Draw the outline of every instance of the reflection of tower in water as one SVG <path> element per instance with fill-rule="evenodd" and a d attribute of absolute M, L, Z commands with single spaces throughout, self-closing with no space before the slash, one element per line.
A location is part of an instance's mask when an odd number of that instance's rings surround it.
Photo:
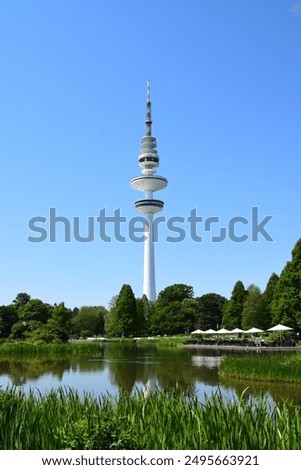
<path fill-rule="evenodd" d="M 137 343 L 131 344 L 112 344 L 114 343 L 106 345 L 104 358 L 108 371 L 110 383 L 118 387 L 118 390 L 129 393 L 133 393 L 137 390 L 143 389 L 143 386 L 147 381 L 149 377 L 149 363 L 144 361 L 144 357 L 140 357 L 139 350 L 139 346 Z"/>
<path fill-rule="evenodd" d="M 157 382 L 155 378 L 153 377 L 149 377 L 147 381 L 144 385 L 143 390 L 144 397 L 148 397 L 152 391 L 153 390 L 156 388 L 157 384 Z"/>

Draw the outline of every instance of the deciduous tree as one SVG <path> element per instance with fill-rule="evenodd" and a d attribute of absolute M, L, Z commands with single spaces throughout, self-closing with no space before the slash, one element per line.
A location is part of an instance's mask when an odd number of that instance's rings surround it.
<path fill-rule="evenodd" d="M 62 302 L 53 308 L 52 317 L 48 321 L 46 327 L 47 333 L 52 337 L 52 341 L 58 341 L 67 342 L 70 337 L 71 331 L 71 326 L 72 310 L 66 307 L 64 303 Z"/>
<path fill-rule="evenodd" d="M 273 300 L 271 305 L 272 313 L 272 320 L 274 324 L 281 323 L 294 328 L 296 330 L 301 331 L 301 239 L 299 239 L 292 251 L 291 261 L 287 262 L 274 289 Z"/>
<path fill-rule="evenodd" d="M 184 284 L 176 284 L 167 287 L 159 293 L 158 298 L 153 307 L 153 311 L 149 319 L 149 329 L 152 334 L 182 334 L 191 331 L 194 327 L 197 321 L 198 309 L 198 304 L 194 298 L 193 300 L 193 288 Z"/>
<path fill-rule="evenodd" d="M 31 296 L 29 294 L 25 293 L 19 293 L 13 301 L 13 305 L 14 304 L 19 307 L 19 306 L 24 305 L 25 305 L 31 300 Z"/>
<path fill-rule="evenodd" d="M 13 325 L 18 321 L 18 317 L 17 308 L 15 305 L 10 305 L 4 306 L 4 305 L 0 307 L 0 337 L 3 337 L 8 338 L 11 333 Z"/>
<path fill-rule="evenodd" d="M 160 302 L 163 306 L 163 303 L 167 305 L 174 301 L 177 301 L 182 302 L 183 299 L 189 298 L 193 298 L 194 292 L 193 294 L 193 289 L 192 287 L 185 284 L 176 284 L 169 286 L 162 290 L 158 295 L 157 302 Z"/>
<path fill-rule="evenodd" d="M 104 330 L 104 318 L 106 313 L 106 309 L 102 306 L 84 306 L 80 308 L 79 312 L 72 320 L 72 329 L 75 334 L 79 336 L 86 337 L 101 334 L 103 334 Z"/>
<path fill-rule="evenodd" d="M 23 321 L 27 321 L 31 320 L 38 321 L 42 323 L 46 323 L 51 316 L 53 307 L 49 304 L 45 303 L 38 299 L 32 299 L 25 304 L 21 304 L 18 308 L 19 319 Z"/>
<path fill-rule="evenodd" d="M 219 294 L 213 293 L 208 293 L 198 298 L 199 310 L 199 323 L 198 327 L 204 330 L 211 328 L 216 329 L 220 327 L 222 323 L 223 309 L 225 303 L 227 299 Z"/>

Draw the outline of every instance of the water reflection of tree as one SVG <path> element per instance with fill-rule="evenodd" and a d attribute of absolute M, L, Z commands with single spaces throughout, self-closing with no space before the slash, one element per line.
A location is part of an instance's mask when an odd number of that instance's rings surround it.
<path fill-rule="evenodd" d="M 145 359 L 145 355 L 143 358 L 143 353 L 147 355 L 153 348 L 141 348 L 138 344 L 134 343 L 135 344 L 108 344 L 104 352 L 104 359 L 109 370 L 111 383 L 118 386 L 121 391 L 130 393 L 134 390 L 138 383 L 146 384 L 149 378 L 150 372 L 149 363 Z"/>
<path fill-rule="evenodd" d="M 65 371 L 70 369 L 70 361 L 66 360 L 55 361 L 51 360 L 31 361 L 20 361 L 0 362 L 0 375 L 6 374 L 10 378 L 13 385 L 16 386 L 23 385 L 30 381 L 36 381 L 43 375 L 50 373 L 54 376 L 61 380 Z"/>
<path fill-rule="evenodd" d="M 156 365 L 154 372 L 158 381 L 159 386 L 164 389 L 167 388 L 178 388 L 186 394 L 194 394 L 196 390 L 195 385 L 197 375 L 199 376 L 193 368 L 189 367 L 184 363 L 177 361 L 171 363 L 166 361 Z"/>
<path fill-rule="evenodd" d="M 23 385 L 30 381 L 36 382 L 42 376 L 48 374 L 54 376 L 61 382 L 65 372 L 97 372 L 108 368 L 112 385 L 117 385 L 120 390 L 131 393 L 137 386 L 155 388 L 153 387 L 168 388 L 180 387 L 183 392 L 188 394 L 195 393 L 195 384 L 198 380 L 215 386 L 217 382 L 216 371 L 206 368 L 192 367 L 191 360 L 191 351 L 180 349 L 176 350 L 162 349 L 158 350 L 155 346 L 143 346 L 136 344 L 106 344 L 101 349 L 100 354 L 94 357 L 67 357 L 54 359 L 25 357 L 14 360 L 0 361 L 0 375 L 7 375 L 14 386 Z"/>
<path fill-rule="evenodd" d="M 174 388 L 177 387 L 181 389 L 185 394 L 196 394 L 197 385 L 201 382 L 206 385 L 213 386 L 217 386 L 219 378 L 218 375 L 218 369 L 217 365 L 210 367 L 203 365 L 198 365 L 197 361 L 193 361 L 193 357 L 195 357 L 195 353 L 191 350 L 180 351 L 176 354 L 166 355 L 163 361 L 158 364 L 155 371 L 160 387 Z"/>
<path fill-rule="evenodd" d="M 196 383 L 200 380 L 211 385 L 217 385 L 218 381 L 217 369 L 193 367 L 191 363 L 191 358 L 192 352 L 184 349 L 163 349 L 159 350 L 155 347 L 147 347 L 136 345 L 119 344 L 117 345 L 108 345 L 104 354 L 110 373 L 111 382 L 116 385 L 123 391 L 132 392 L 139 382 L 150 388 L 159 387 L 163 389 L 179 387 L 186 394 L 194 394 L 196 391 Z"/>
<path fill-rule="evenodd" d="M 108 344 L 104 346 L 99 355 L 92 357 L 65 357 L 54 359 L 25 357 L 12 360 L 0 360 L 0 375 L 8 376 L 14 386 L 24 385 L 30 381 L 36 382 L 43 375 L 51 375 L 62 381 L 65 372 L 77 373 L 81 381 L 80 372 L 92 372 L 96 373 L 108 369 L 111 385 L 117 385 L 120 390 L 132 393 L 136 387 L 148 390 L 158 387 L 162 389 L 179 387 L 185 394 L 195 394 L 204 386 L 215 388 L 220 386 L 225 396 L 240 396 L 244 391 L 244 399 L 270 394 L 277 403 L 282 403 L 283 396 L 296 402 L 300 400 L 301 386 L 296 384 L 287 384 L 255 382 L 243 379 L 237 380 L 218 377 L 218 360 L 221 352 L 189 348 L 167 349 L 159 349 L 155 346 L 143 346 L 138 343 L 132 344 Z"/>
<path fill-rule="evenodd" d="M 233 354 L 233 352 L 210 350 L 202 351 L 198 349 L 159 349 L 155 347 L 146 347 L 138 345 L 119 345 L 107 345 L 104 355 L 105 360 L 109 369 L 111 382 L 122 390 L 131 393 L 139 383 L 144 384 L 146 391 L 155 388 L 167 389 L 178 387 L 187 395 L 197 393 L 198 387 L 207 386 L 214 388 L 218 387 L 222 389 L 225 397 L 244 396 L 244 400 L 270 395 L 278 403 L 283 402 L 283 396 L 298 402 L 301 389 L 300 385 L 272 383 L 269 384 L 245 380 L 224 379 L 219 376 L 218 368 L 219 356 Z"/>
<path fill-rule="evenodd" d="M 0 361 L 0 375 L 7 375 L 11 381 L 13 386 L 25 385 L 29 381 L 37 382 L 43 375 L 49 374 L 61 381 L 62 381 L 64 373 L 69 371 L 76 372 L 96 371 L 103 370 L 105 366 L 104 363 L 97 361 L 91 361 L 87 358 L 78 358 L 38 359 L 28 359 L 25 355 L 23 360 L 11 361 Z"/>

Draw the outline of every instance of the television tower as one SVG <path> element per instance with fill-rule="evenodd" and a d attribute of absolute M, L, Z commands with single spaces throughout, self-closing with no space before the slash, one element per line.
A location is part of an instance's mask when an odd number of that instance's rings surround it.
<path fill-rule="evenodd" d="M 144 262 L 143 285 L 143 293 L 147 296 L 148 300 L 153 302 L 156 300 L 155 269 L 154 243 L 153 236 L 153 219 L 155 214 L 163 209 L 164 202 L 153 198 L 153 193 L 166 187 L 168 183 L 166 178 L 156 175 L 156 169 L 159 165 L 159 156 L 157 150 L 157 145 L 156 138 L 152 135 L 151 128 L 152 124 L 151 113 L 150 80 L 147 80 L 146 122 L 146 135 L 141 138 L 141 149 L 138 158 L 142 176 L 138 176 L 132 179 L 130 183 L 133 189 L 144 192 L 144 199 L 137 200 L 135 203 L 136 210 L 144 214 L 145 221 L 144 228 Z"/>

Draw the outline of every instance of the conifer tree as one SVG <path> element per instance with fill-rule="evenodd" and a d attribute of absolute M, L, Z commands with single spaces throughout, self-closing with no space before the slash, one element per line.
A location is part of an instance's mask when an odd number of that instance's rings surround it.
<path fill-rule="evenodd" d="M 253 284 L 251 284 L 247 290 L 247 295 L 244 303 L 242 315 L 242 328 L 246 330 L 250 328 L 255 327 L 263 329 L 265 328 L 265 306 L 263 297 L 260 288 Z"/>
<path fill-rule="evenodd" d="M 269 329 L 272 325 L 272 303 L 274 295 L 275 288 L 277 283 L 279 279 L 279 277 L 276 273 L 272 273 L 272 274 L 269 279 L 264 292 L 263 291 L 264 309 L 264 329 Z"/>
<path fill-rule="evenodd" d="M 115 309 L 115 313 L 116 331 L 121 335 L 127 337 L 135 334 L 136 330 L 137 310 L 136 300 L 130 285 L 124 284 L 121 289 L 116 302 Z"/>
<path fill-rule="evenodd" d="M 246 297 L 247 293 L 243 284 L 240 280 L 235 284 L 229 301 L 225 305 L 222 324 L 223 327 L 228 329 L 241 328 L 242 322 L 242 315 L 244 304 Z"/>

